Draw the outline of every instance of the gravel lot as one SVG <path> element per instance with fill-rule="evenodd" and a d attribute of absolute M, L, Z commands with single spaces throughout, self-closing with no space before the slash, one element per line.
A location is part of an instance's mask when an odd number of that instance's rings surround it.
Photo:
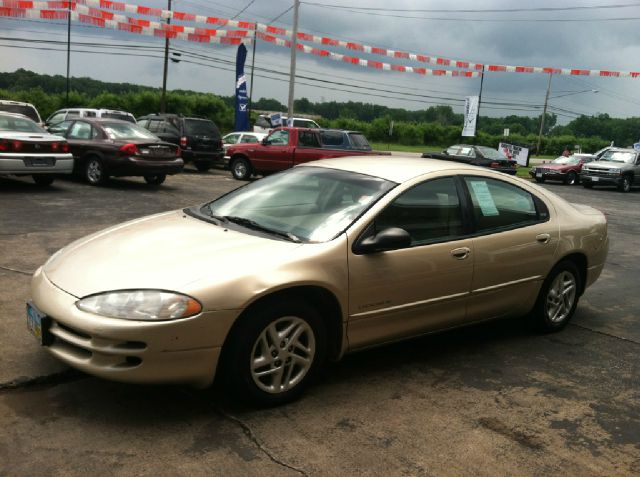
<path fill-rule="evenodd" d="M 0 476 L 9 475 L 353 475 L 640 475 L 640 293 L 636 292 L 640 279 L 640 189 L 627 194 L 547 184 L 547 188 L 572 201 L 593 205 L 608 213 L 611 247 L 608 263 L 599 281 L 583 296 L 573 321 L 563 332 L 551 335 L 534 335 L 518 320 L 503 321 L 422 338 L 348 356 L 342 362 L 330 365 L 302 400 L 277 409 L 251 410 L 227 399 L 222 389 L 202 391 L 178 387 L 145 387 L 108 382 L 68 370 L 40 348 L 26 329 L 24 303 L 29 297 L 30 274 L 54 252 L 76 238 L 128 219 L 203 202 L 241 185 L 222 170 L 169 177 L 161 188 L 148 187 L 141 178 L 113 180 L 106 188 L 94 188 L 77 181 L 59 180 L 49 189 L 38 188 L 29 179 L 0 179 L 0 438 Z"/>

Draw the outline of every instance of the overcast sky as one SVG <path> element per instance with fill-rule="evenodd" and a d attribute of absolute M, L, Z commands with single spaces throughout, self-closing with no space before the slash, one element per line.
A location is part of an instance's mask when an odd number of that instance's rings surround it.
<path fill-rule="evenodd" d="M 394 1 L 310 0 L 300 6 L 300 31 L 415 53 L 493 64 L 640 71 L 640 3 L 629 0 L 554 0 L 523 2 L 512 0 L 458 1 L 398 0 Z M 311 100 L 362 101 L 419 110 L 435 104 L 449 104 L 460 113 L 464 96 L 479 93 L 480 78 L 429 77 L 408 73 L 378 71 L 298 53 L 298 75 L 344 84 L 322 84 L 309 79 L 298 79 L 295 98 L 306 97 Z M 72 42 L 98 42 L 103 46 L 76 46 L 92 53 L 72 53 L 71 76 L 89 76 L 96 79 L 162 86 L 162 39 L 72 24 Z M 640 116 L 640 79 L 553 76 L 550 103 L 562 122 L 567 122 L 579 113 L 590 115 L 604 113 L 617 117 Z M 66 52 L 8 48 L 12 45 L 37 47 L 41 45 L 14 42 L 20 38 L 66 42 L 66 24 L 0 18 L 0 70 L 7 71 L 23 68 L 42 73 L 65 75 Z M 235 48 L 176 41 L 171 44 L 184 52 L 197 53 L 205 58 L 183 57 L 184 61 L 169 66 L 168 89 L 185 89 L 229 95 L 234 91 L 233 65 L 210 60 L 234 61 Z M 538 115 L 545 96 L 548 74 L 486 73 L 483 85 L 481 115 L 502 116 L 510 114 Z M 292 11 L 280 15 L 293 5 L 293 0 L 173 0 L 173 10 L 229 18 L 266 23 L 279 16 L 276 25 L 291 27 Z M 273 97 L 286 104 L 288 87 L 287 76 L 255 70 L 254 98 Z M 288 73 L 290 49 L 257 42 L 256 67 Z M 336 52 L 410 66 L 439 67 L 334 48 Z M 166 8 L 166 0 L 131 0 L 127 3 Z M 365 13 L 315 5 L 311 3 L 370 8 Z M 115 55 L 104 54 L 104 44 L 128 45 L 126 49 L 110 49 Z M 565 10 L 542 10 L 546 8 L 608 6 L 615 8 L 585 8 Z M 65 45 L 50 43 L 42 47 L 65 49 Z M 121 53 L 157 56 L 157 58 L 125 56 Z M 465 9 L 494 11 L 452 12 Z M 540 9 L 536 11 L 506 11 L 514 9 Z M 204 63 L 209 66 L 190 64 L 185 60 Z"/>

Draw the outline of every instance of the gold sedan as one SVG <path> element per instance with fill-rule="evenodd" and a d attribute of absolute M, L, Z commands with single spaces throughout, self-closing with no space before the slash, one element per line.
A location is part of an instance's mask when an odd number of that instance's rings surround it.
<path fill-rule="evenodd" d="M 90 235 L 58 251 L 32 278 L 32 301 L 27 304 L 27 325 L 51 354 L 71 366 L 103 378 L 140 383 L 183 383 L 207 387 L 218 373 L 237 394 L 259 404 L 280 404 L 298 396 L 326 359 L 338 359 L 346 352 L 426 333 L 507 316 L 532 316 L 541 331 L 559 331 L 574 314 L 580 296 L 601 274 L 609 248 L 605 215 L 589 206 L 571 204 L 535 184 L 484 169 L 436 160 L 400 158 L 351 157 L 313 162 L 248 184 L 204 205 L 142 218 Z"/>

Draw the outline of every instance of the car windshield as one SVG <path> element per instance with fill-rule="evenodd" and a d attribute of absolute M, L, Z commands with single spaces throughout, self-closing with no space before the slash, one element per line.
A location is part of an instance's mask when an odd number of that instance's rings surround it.
<path fill-rule="evenodd" d="M 552 161 L 552 163 L 557 164 L 578 164 L 581 160 L 577 157 L 573 156 L 565 157 L 566 156 L 561 156 Z"/>
<path fill-rule="evenodd" d="M 4 111 L 9 112 L 21 114 L 26 116 L 36 122 L 36 123 L 41 121 L 34 107 L 28 105 L 12 104 L 0 104 L 0 111 Z"/>
<path fill-rule="evenodd" d="M 635 161 L 636 154 L 634 152 L 620 151 L 611 151 L 611 150 L 604 153 L 600 160 L 601 161 L 608 161 L 613 162 L 633 164 Z"/>
<path fill-rule="evenodd" d="M 104 112 L 106 113 L 102 113 L 102 118 L 113 119 L 123 120 L 135 124 L 135 118 L 131 115 L 123 113 L 113 112 Z"/>
<path fill-rule="evenodd" d="M 127 140 L 134 139 L 153 140 L 158 141 L 157 137 L 145 129 L 134 124 L 128 123 L 117 123 L 101 123 L 108 136 L 111 140 L 123 139 Z"/>
<path fill-rule="evenodd" d="M 272 232 L 276 235 L 285 236 L 294 241 L 323 242 L 331 240 L 340 234 L 357 218 L 381 197 L 395 186 L 395 183 L 379 178 L 352 172 L 316 167 L 298 167 L 261 179 L 234 191 L 202 207 L 200 212 L 223 221 L 234 222 L 242 225 L 251 224 L 253 228 Z"/>
<path fill-rule="evenodd" d="M 27 118 L 22 118 L 14 116 L 0 114 L 0 131 L 32 132 L 35 133 L 46 133 L 46 131 L 40 127 L 33 121 Z"/>
<path fill-rule="evenodd" d="M 477 148 L 482 154 L 485 158 L 492 160 L 506 160 L 507 158 L 503 153 L 497 150 L 487 147 L 481 146 L 477 146 Z"/>
<path fill-rule="evenodd" d="M 185 131 L 187 135 L 198 136 L 208 136 L 216 138 L 220 138 L 220 134 L 214 123 L 208 120 L 192 119 L 185 119 Z"/>

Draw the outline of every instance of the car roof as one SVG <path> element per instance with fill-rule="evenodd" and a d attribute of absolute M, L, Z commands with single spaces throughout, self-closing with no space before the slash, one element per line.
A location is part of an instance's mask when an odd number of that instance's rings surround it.
<path fill-rule="evenodd" d="M 322 167 L 353 172 L 377 177 L 398 183 L 402 183 L 425 174 L 444 171 L 472 171 L 477 172 L 483 169 L 476 166 L 462 164 L 445 160 L 431 159 L 403 156 L 378 156 L 369 155 L 365 156 L 351 156 L 313 161 L 296 167 Z"/>
<path fill-rule="evenodd" d="M 626 148 L 614 147 L 610 147 L 609 149 L 610 151 L 619 152 L 631 152 L 636 153 L 640 151 L 638 151 L 632 148 Z"/>
<path fill-rule="evenodd" d="M 67 121 L 83 121 L 93 123 L 121 123 L 128 124 L 132 125 L 133 123 L 129 121 L 112 118 L 98 117 L 85 117 L 81 118 L 72 118 Z"/>
<path fill-rule="evenodd" d="M 25 106 L 29 106 L 33 107 L 33 104 L 25 102 L 22 102 L 10 100 L 0 100 L 0 104 L 7 104 Z"/>

